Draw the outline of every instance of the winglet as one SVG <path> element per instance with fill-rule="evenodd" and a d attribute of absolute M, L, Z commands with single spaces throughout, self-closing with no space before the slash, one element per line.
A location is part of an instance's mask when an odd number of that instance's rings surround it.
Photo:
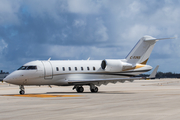
<path fill-rule="evenodd" d="M 157 73 L 157 71 L 159 67 L 159 65 L 156 66 L 156 67 L 148 78 L 155 78 L 155 77 Z"/>

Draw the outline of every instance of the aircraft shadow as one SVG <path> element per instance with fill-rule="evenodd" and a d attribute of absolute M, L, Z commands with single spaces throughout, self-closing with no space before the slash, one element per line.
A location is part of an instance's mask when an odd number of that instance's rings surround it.
<path fill-rule="evenodd" d="M 80 95 L 87 94 L 136 94 L 132 92 L 115 91 L 101 91 L 96 93 L 86 92 L 81 93 L 73 92 L 46 92 L 46 94 L 82 94 Z"/>
<path fill-rule="evenodd" d="M 91 95 L 91 94 L 94 95 L 99 94 L 97 95 L 103 94 L 101 95 L 106 94 L 113 94 L 111 95 L 116 94 L 137 94 L 132 92 L 117 91 L 101 91 L 97 93 L 85 92 L 81 93 L 73 92 L 53 92 L 39 93 L 28 93 L 24 95 L 33 95 L 31 94 L 36 95 L 45 94 L 50 95 L 54 94 L 59 95 L 57 94 L 62 95 L 66 95 L 70 94 L 73 95 L 71 94 L 78 95 L 88 95 L 86 94 Z M 14 96 L 18 95 L 19 97 L 19 94 L 7 94 L 9 95 L 5 94 L 0 94 L 0 96 Z"/>

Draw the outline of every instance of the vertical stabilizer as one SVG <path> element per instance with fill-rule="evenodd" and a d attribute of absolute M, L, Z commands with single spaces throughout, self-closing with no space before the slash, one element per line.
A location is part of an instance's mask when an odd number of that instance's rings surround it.
<path fill-rule="evenodd" d="M 152 51 L 157 40 L 157 39 L 150 36 L 145 36 L 143 37 L 142 37 L 131 51 L 126 58 L 126 59 L 128 63 L 137 64 L 137 63 L 142 64 L 146 64 L 149 58 Z"/>
<path fill-rule="evenodd" d="M 146 64 L 154 47 L 155 43 L 159 40 L 170 39 L 175 39 L 173 38 L 163 38 L 157 39 L 153 37 L 149 36 L 145 36 L 141 38 L 131 51 L 126 58 L 126 59 L 128 63 L 137 64 Z"/>

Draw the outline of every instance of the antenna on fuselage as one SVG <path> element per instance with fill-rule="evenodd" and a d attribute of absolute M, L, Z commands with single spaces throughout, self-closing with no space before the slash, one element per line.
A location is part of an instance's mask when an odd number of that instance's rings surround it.
<path fill-rule="evenodd" d="M 49 62 L 51 60 L 51 56 L 48 60 Z"/>

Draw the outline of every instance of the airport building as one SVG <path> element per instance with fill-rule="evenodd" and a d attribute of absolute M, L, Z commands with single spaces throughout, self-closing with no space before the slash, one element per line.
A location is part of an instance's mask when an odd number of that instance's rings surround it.
<path fill-rule="evenodd" d="M 10 73 L 8 72 L 3 72 L 3 70 L 0 70 L 0 81 L 4 80 L 2 79 L 4 78 Z"/>

